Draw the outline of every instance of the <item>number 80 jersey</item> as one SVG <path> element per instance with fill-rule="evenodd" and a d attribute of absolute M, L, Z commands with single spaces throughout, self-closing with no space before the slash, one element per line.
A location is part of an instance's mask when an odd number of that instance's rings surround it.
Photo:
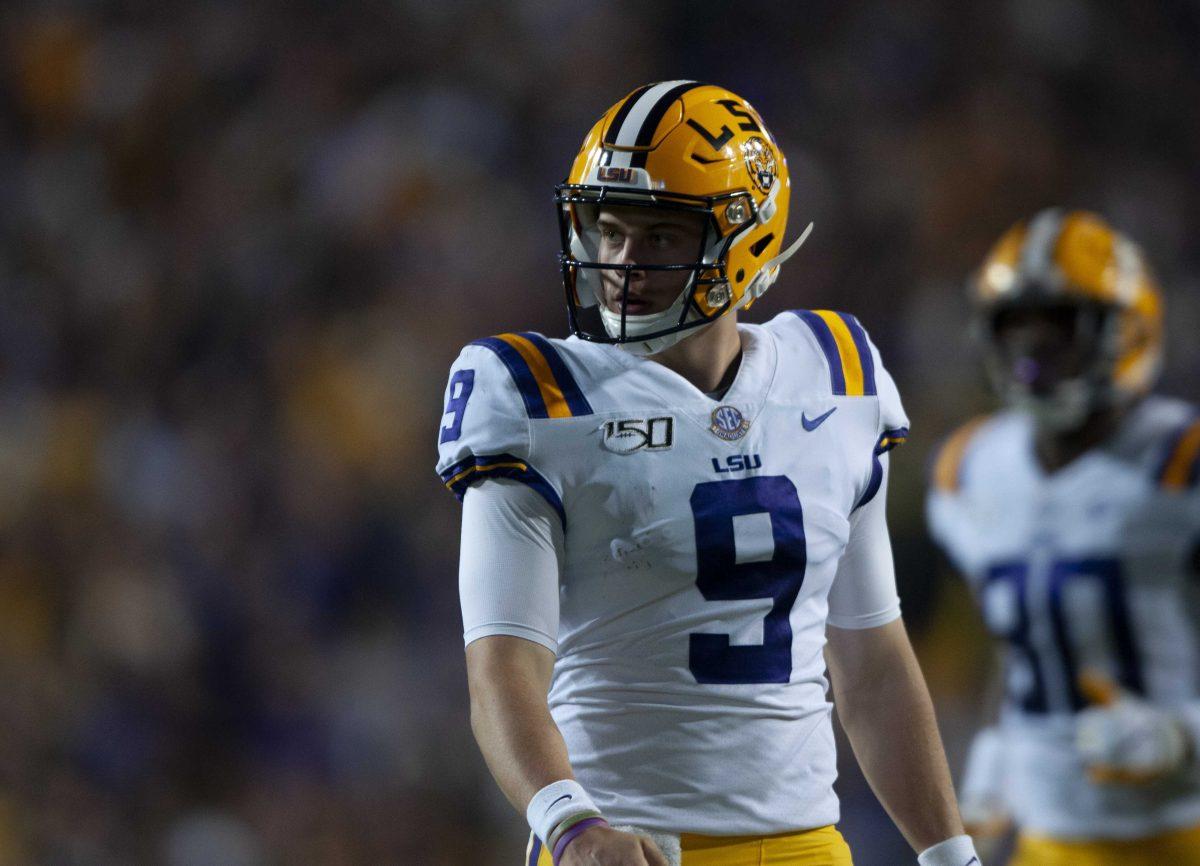
<path fill-rule="evenodd" d="M 907 424 L 894 384 L 855 318 L 827 311 L 784 312 L 766 325 L 738 325 L 744 352 L 734 383 L 717 402 L 667 368 L 610 346 L 517 333 L 482 340 L 465 348 L 452 370 L 441 436 L 440 474 L 455 493 L 489 476 L 515 478 L 535 488 L 552 506 L 565 528 L 558 634 L 498 625 L 482 633 L 519 634 L 558 651 L 549 703 L 577 776 L 610 820 L 662 831 L 728 835 L 769 834 L 836 823 L 835 758 L 823 654 L 826 621 L 852 628 L 880 625 L 900 616 L 889 560 L 886 592 L 858 600 L 829 594 L 857 509 L 874 499 L 883 479 L 882 453 L 905 438 Z"/>
<path fill-rule="evenodd" d="M 1200 422 L 1194 408 L 1175 400 L 1151 396 L 1132 409 L 1109 440 L 1048 475 L 1035 459 L 1033 427 L 1029 416 L 1008 412 L 970 424 L 949 439 L 934 464 L 933 490 L 928 503 L 929 528 L 973 587 L 989 630 L 1006 642 L 1006 703 L 1001 723 L 1006 751 L 1006 795 L 1013 816 L 1026 831 L 1062 838 L 1137 838 L 1200 823 L 1200 766 L 1194 764 L 1186 773 L 1148 785 L 1092 785 L 1075 747 L 1074 714 L 1087 705 L 1077 680 L 1084 670 L 1103 673 L 1127 690 L 1197 721 L 1200 668 L 1200 606 L 1197 601 L 1200 531 L 1200 495 L 1196 483 L 1200 460 Z"/>

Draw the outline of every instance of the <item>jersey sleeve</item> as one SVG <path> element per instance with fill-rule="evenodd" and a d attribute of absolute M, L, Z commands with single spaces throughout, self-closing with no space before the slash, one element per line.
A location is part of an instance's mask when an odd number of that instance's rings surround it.
<path fill-rule="evenodd" d="M 903 406 L 898 388 L 893 378 L 884 365 L 879 350 L 859 324 L 862 334 L 863 354 L 870 360 L 863 364 L 864 368 L 870 365 L 878 408 L 877 437 L 873 448 L 871 470 L 864 490 L 855 507 L 860 508 L 874 500 L 881 490 L 885 468 L 882 459 L 885 454 L 906 442 L 909 434 L 909 420 Z"/>
<path fill-rule="evenodd" d="M 850 534 L 845 551 L 842 556 L 828 598 L 828 624 L 839 628 L 860 629 L 881 626 L 899 617 L 901 613 L 895 578 L 894 564 L 886 517 L 887 457 L 885 453 L 879 457 L 882 473 L 879 495 L 850 515 Z"/>
<path fill-rule="evenodd" d="M 468 488 L 488 479 L 506 478 L 521 482 L 535 490 L 564 518 L 561 498 L 553 486 L 537 469 L 531 451 L 529 425 L 529 386 L 521 379 L 528 371 L 520 366 L 509 344 L 497 338 L 490 338 L 467 345 L 452 366 L 445 394 L 444 410 L 438 432 L 439 457 L 436 468 L 445 486 L 461 500 Z"/>
<path fill-rule="evenodd" d="M 893 378 L 884 366 L 877 348 L 870 342 L 870 347 L 877 370 L 877 384 L 880 415 L 879 430 L 880 436 L 879 445 L 885 452 L 905 442 L 909 431 L 909 419 L 904 409 L 898 388 Z"/>
<path fill-rule="evenodd" d="M 564 531 L 553 508 L 532 489 L 511 479 L 496 479 L 490 483 L 469 489 L 464 496 L 459 569 L 459 585 L 465 644 L 486 636 L 505 635 L 531 640 L 556 653 L 559 618 L 559 585 L 564 553 Z"/>
<path fill-rule="evenodd" d="M 1200 415 L 1193 408 L 1187 420 L 1173 430 L 1157 464 L 1155 474 L 1157 484 L 1163 490 L 1195 499 L 1200 493 Z"/>
<path fill-rule="evenodd" d="M 881 354 L 858 319 L 849 313 L 826 310 L 793 310 L 780 324 L 798 326 L 810 345 L 817 349 L 832 396 L 854 398 L 872 402 L 875 410 L 858 414 L 869 428 L 856 430 L 851 463 L 857 472 L 855 498 L 850 515 L 850 534 L 828 597 L 828 624 L 841 628 L 862 629 L 884 625 L 900 616 L 900 604 L 896 588 L 893 557 L 886 520 L 886 483 L 888 452 L 907 440 L 909 423 L 895 383 L 883 364 Z"/>
<path fill-rule="evenodd" d="M 980 416 L 957 429 L 936 449 L 931 463 L 926 504 L 926 523 L 931 536 L 961 573 L 968 573 L 970 569 L 969 555 L 970 533 L 962 498 L 964 469 L 970 449 L 980 428 L 987 420 L 987 416 Z"/>
<path fill-rule="evenodd" d="M 879 457 L 907 440 L 909 423 L 895 382 L 884 366 L 879 351 L 858 319 L 849 313 L 827 310 L 792 310 L 774 320 L 783 328 L 797 327 L 815 347 L 827 374 L 831 394 L 836 397 L 856 397 L 874 400 L 877 409 L 872 452 L 854 509 L 864 506 L 876 496 L 882 482 L 883 472 Z"/>

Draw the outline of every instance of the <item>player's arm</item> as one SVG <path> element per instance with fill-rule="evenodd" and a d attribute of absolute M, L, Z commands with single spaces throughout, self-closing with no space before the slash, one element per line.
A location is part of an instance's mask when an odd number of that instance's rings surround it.
<path fill-rule="evenodd" d="M 839 717 L 865 775 L 883 805 L 914 849 L 920 853 L 964 833 L 929 694 L 901 618 L 867 630 L 829 628 L 827 654 Z M 960 862 L 944 861 L 964 866 L 970 857 L 962 857 Z"/>
<path fill-rule="evenodd" d="M 650 840 L 611 830 L 574 777 L 564 741 L 546 704 L 555 656 L 558 613 L 558 591 L 564 536 L 559 515 L 532 489 L 516 481 L 493 480 L 468 490 L 465 494 L 460 569 L 460 592 L 467 643 L 466 656 L 473 731 L 488 767 L 505 796 L 522 813 L 561 866 L 587 863 L 599 866 L 667 866 L 667 862 Z"/>
<path fill-rule="evenodd" d="M 894 567 L 886 522 L 887 456 L 880 459 L 882 476 L 878 494 L 852 514 L 850 538 L 830 592 L 826 657 L 832 680 L 834 699 L 840 720 L 869 784 L 925 866 L 967 866 L 976 855 L 971 840 L 964 833 L 930 697 L 902 621 L 894 576 Z"/>
<path fill-rule="evenodd" d="M 493 635 L 476 640 L 465 648 L 471 711 L 471 726 L 490 771 L 503 792 L 516 809 L 523 812 L 537 791 L 556 780 L 573 778 L 564 742 L 549 712 L 546 699 L 555 656 L 546 648 L 523 638 L 500 635 Z"/>

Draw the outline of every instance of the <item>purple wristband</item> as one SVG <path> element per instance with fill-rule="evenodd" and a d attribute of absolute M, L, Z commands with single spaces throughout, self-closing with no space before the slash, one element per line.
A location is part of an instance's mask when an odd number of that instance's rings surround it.
<path fill-rule="evenodd" d="M 558 866 L 560 859 L 571 841 L 588 828 L 601 825 L 608 826 L 608 822 L 604 818 L 597 817 L 584 820 L 573 826 L 565 832 L 555 845 L 552 854 L 554 866 Z"/>

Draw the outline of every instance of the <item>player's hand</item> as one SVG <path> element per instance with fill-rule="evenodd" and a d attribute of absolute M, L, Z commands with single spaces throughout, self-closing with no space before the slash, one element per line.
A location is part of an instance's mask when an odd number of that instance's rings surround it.
<path fill-rule="evenodd" d="M 1191 748 L 1188 735 L 1179 721 L 1170 713 L 1118 688 L 1108 677 L 1086 671 L 1079 679 L 1080 689 L 1091 705 L 1079 714 L 1076 731 L 1077 747 L 1088 769 L 1088 776 L 1097 784 L 1147 784 L 1177 771 L 1190 760 Z"/>
<path fill-rule="evenodd" d="M 993 726 L 979 731 L 972 742 L 960 788 L 959 805 L 966 832 L 980 842 L 1004 835 L 1011 825 L 1011 819 L 1004 797 L 1003 783 L 1005 756 L 1000 731 Z"/>
<path fill-rule="evenodd" d="M 571 842 L 564 852 L 559 866 L 669 866 L 668 861 L 655 844 L 647 838 L 601 826 L 588 828 Z"/>

